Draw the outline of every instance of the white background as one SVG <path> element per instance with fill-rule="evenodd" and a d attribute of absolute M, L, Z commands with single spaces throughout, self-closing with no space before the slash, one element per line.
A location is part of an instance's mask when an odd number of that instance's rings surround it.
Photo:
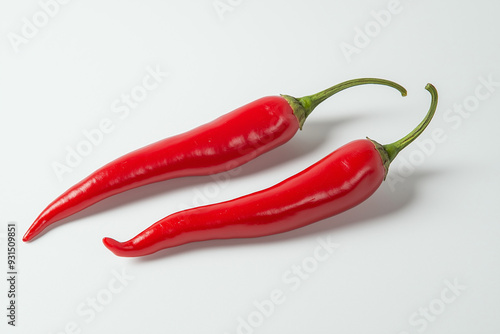
<path fill-rule="evenodd" d="M 0 136 L 2 159 L 0 166 L 0 277 L 7 277 L 6 225 L 10 222 L 18 223 L 17 327 L 7 326 L 7 281 L 0 279 L 0 332 L 5 333 L 282 333 L 500 333 L 500 224 L 497 128 L 500 123 L 500 44 L 498 40 L 500 3 L 492 0 L 464 1 L 365 1 L 245 1 L 73 1 L 55 6 L 53 0 L 2 2 L 0 6 Z M 118 258 L 101 245 L 103 236 L 127 240 L 159 219 L 181 209 L 237 197 L 267 187 L 302 170 L 344 143 L 367 136 L 385 144 L 407 134 L 426 114 L 430 99 L 423 86 L 431 81 L 441 94 L 437 114 L 421 138 L 401 153 L 391 167 L 388 179 L 369 200 L 348 212 L 289 233 L 252 240 L 211 241 L 179 247 L 144 258 Z M 174 180 L 151 185 L 111 198 L 51 229 L 29 244 L 20 243 L 22 235 L 41 210 L 56 196 L 100 166 L 125 153 L 155 141 L 191 129 L 259 97 L 283 93 L 298 96 L 309 95 L 339 82 L 360 77 L 380 77 L 397 81 L 409 90 L 406 99 L 390 88 L 374 86 L 355 87 L 329 99 L 314 111 L 301 131 L 289 143 L 247 164 L 230 180 L 207 176 Z M 52 168 L 55 163 L 65 164 L 66 154 L 86 140 L 84 132 L 96 129 L 107 118 L 113 127 L 60 181 Z M 123 96 L 140 86 L 150 67 L 169 74 L 127 114 L 112 112 Z M 338 248 L 319 263 L 313 254 L 324 242 L 334 242 Z M 279 302 L 265 302 L 281 292 Z"/>

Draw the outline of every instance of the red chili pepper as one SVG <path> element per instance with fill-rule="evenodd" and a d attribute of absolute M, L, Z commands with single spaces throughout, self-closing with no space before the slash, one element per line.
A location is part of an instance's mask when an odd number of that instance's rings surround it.
<path fill-rule="evenodd" d="M 377 84 L 389 86 L 398 89 L 404 97 L 407 91 L 398 84 L 387 80 L 371 78 L 365 78 L 346 81 L 314 95 L 299 98 L 294 98 L 288 95 L 265 97 L 239 108 L 209 123 L 182 134 L 167 138 L 127 154 L 105 165 L 66 191 L 45 208 L 30 227 L 23 237 L 24 242 L 32 239 L 48 226 L 59 220 L 74 214 L 110 196 L 144 185 L 177 177 L 207 175 L 222 172 L 241 165 L 268 151 L 287 142 L 302 126 L 307 117 L 317 105 L 332 95 L 349 87 L 366 84 Z"/>
<path fill-rule="evenodd" d="M 170 215 L 154 224 L 127 242 L 119 242 L 110 238 L 103 238 L 104 245 L 116 255 L 130 257 L 147 255 L 163 249 L 197 241 L 217 239 L 259 237 L 292 230 L 332 216 L 351 208 L 364 201 L 376 191 L 387 174 L 389 166 L 398 153 L 422 133 L 434 115 L 437 104 L 437 90 L 430 83 L 425 88 L 431 93 L 432 99 L 431 106 L 424 120 L 409 134 L 400 140 L 391 144 L 383 145 L 369 139 L 357 140 L 343 146 L 308 168 L 270 188 L 225 202 L 189 209 Z"/>

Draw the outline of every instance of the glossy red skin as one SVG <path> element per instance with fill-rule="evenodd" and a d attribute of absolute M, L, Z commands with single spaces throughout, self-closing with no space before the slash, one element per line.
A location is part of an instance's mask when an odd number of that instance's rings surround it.
<path fill-rule="evenodd" d="M 38 217 L 25 234 L 23 241 L 29 241 L 49 225 L 84 209 L 110 196 L 141 186 L 178 177 L 207 175 L 226 171 L 241 165 L 283 144 L 293 137 L 299 128 L 299 122 L 288 102 L 278 95 L 259 99 L 222 116 L 211 122 L 184 133 L 162 140 L 127 154 L 109 163 L 96 171 L 55 199 Z"/>
<path fill-rule="evenodd" d="M 381 156 L 371 141 L 365 139 L 354 141 L 338 149 L 305 170 L 267 189 L 228 201 L 186 210 L 167 216 L 128 241 L 121 243 L 109 238 L 103 239 L 105 246 L 118 256 L 132 257 L 147 255 L 163 249 L 197 241 L 216 239 L 259 237 L 283 232 L 299 228 L 340 213 L 361 203 L 373 194 L 383 181 L 385 172 Z"/>

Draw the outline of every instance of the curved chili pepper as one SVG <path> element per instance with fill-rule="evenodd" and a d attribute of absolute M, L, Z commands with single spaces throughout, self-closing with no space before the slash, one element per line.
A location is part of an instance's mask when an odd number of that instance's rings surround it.
<path fill-rule="evenodd" d="M 303 171 L 267 189 L 228 201 L 181 211 L 163 218 L 127 242 L 119 242 L 110 238 L 103 238 L 103 244 L 116 255 L 128 257 L 148 255 L 163 249 L 197 241 L 217 239 L 259 237 L 292 230 L 332 216 L 349 209 L 364 201 L 376 191 L 387 174 L 389 166 L 398 153 L 422 133 L 434 115 L 437 105 L 437 90 L 429 83 L 426 87 L 432 97 L 431 106 L 424 120 L 408 135 L 392 144 L 382 145 L 368 138 L 354 141 L 343 146 Z"/>
<path fill-rule="evenodd" d="M 207 175 L 222 172 L 241 165 L 268 151 L 287 142 L 302 126 L 307 117 L 317 105 L 332 95 L 349 87 L 366 84 L 377 84 L 389 86 L 398 89 L 404 97 L 407 91 L 401 86 L 388 80 L 372 78 L 361 78 L 341 83 L 316 94 L 300 98 L 294 98 L 287 95 L 266 97 L 259 99 L 222 116 L 213 121 L 185 133 L 164 139 L 122 156 L 102 167 L 69 189 L 57 198 L 44 209 L 24 235 L 23 241 L 28 241 L 32 239 L 48 226 L 59 220 L 74 214 L 110 196 L 144 185 L 179 177 Z"/>

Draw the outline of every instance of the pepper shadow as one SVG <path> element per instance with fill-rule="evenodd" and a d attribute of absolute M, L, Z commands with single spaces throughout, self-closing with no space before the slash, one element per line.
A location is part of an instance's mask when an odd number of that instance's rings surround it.
<path fill-rule="evenodd" d="M 256 174 L 262 171 L 294 160 L 304 156 L 309 155 L 323 146 L 327 138 L 331 138 L 335 134 L 335 129 L 346 124 L 354 121 L 361 116 L 359 112 L 354 115 L 345 116 L 325 121 L 307 120 L 307 130 L 298 131 L 290 141 L 268 152 L 241 166 L 241 172 L 231 178 L 236 179 Z M 100 213 L 114 210 L 132 203 L 145 200 L 184 188 L 194 188 L 214 181 L 211 175 L 207 176 L 197 176 L 183 177 L 159 182 L 143 186 L 109 197 L 75 214 L 54 223 L 50 225 L 39 234 L 37 238 L 57 227 L 64 224 L 73 223 L 84 218 L 100 214 Z M 165 216 L 171 213 L 172 212 L 165 212 Z M 276 179 L 276 183 L 282 181 Z"/>
<path fill-rule="evenodd" d="M 140 262 L 146 262 L 155 261 L 183 253 L 196 252 L 216 248 L 225 248 L 229 250 L 234 247 L 243 247 L 251 245 L 264 245 L 272 243 L 281 243 L 300 238 L 318 236 L 322 236 L 333 233 L 336 230 L 344 228 L 359 227 L 363 225 L 372 223 L 383 217 L 389 217 L 397 212 L 402 211 L 419 195 L 418 190 L 418 185 L 428 179 L 445 172 L 438 170 L 423 170 L 425 171 L 416 172 L 392 189 L 389 185 L 383 183 L 379 189 L 368 199 L 359 205 L 349 210 L 337 215 L 295 230 L 274 235 L 255 238 L 225 239 L 212 240 L 192 243 L 162 250 L 153 254 L 134 259 Z"/>

